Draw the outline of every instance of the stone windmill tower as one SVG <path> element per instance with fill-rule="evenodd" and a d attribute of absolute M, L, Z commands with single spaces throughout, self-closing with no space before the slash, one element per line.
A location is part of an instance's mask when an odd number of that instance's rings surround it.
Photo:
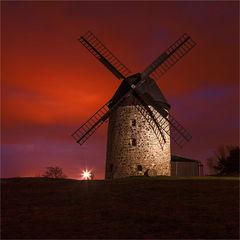
<path fill-rule="evenodd" d="M 141 73 L 131 75 L 130 70 L 117 59 L 90 31 L 78 39 L 84 46 L 122 82 L 112 98 L 102 107 L 88 120 L 75 131 L 72 135 L 77 142 L 81 145 L 105 122 L 109 119 L 106 166 L 106 178 L 117 178 L 131 176 L 148 175 L 152 176 L 161 175 L 170 175 L 170 163 L 171 159 L 170 142 L 170 137 L 174 141 L 181 147 L 185 141 L 190 141 L 191 135 L 169 114 L 170 105 L 159 88 L 155 81 L 157 80 L 169 69 L 197 44 L 186 34 L 183 35 L 156 59 Z"/>

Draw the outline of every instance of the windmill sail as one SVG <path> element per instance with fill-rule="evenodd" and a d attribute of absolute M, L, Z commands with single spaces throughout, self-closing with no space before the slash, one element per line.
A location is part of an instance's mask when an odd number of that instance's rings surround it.
<path fill-rule="evenodd" d="M 137 104 L 136 107 L 143 116 L 147 119 L 153 129 L 159 141 L 161 146 L 163 146 L 162 140 L 165 142 L 165 139 L 162 130 L 166 132 L 170 137 L 170 130 L 168 126 L 168 122 L 170 124 L 171 128 L 175 134 L 171 133 L 171 137 L 181 148 L 184 142 L 190 140 L 191 136 L 177 121 L 177 120 L 172 117 L 161 105 L 152 100 L 151 95 L 142 95 L 138 88 L 130 88 L 128 92 L 121 96 L 115 104 L 109 109 L 109 101 L 102 107 L 87 121 L 76 130 L 72 135 L 75 140 L 81 145 L 106 121 L 109 117 L 111 111 L 115 110 L 124 100 L 131 92 L 135 98 L 139 101 L 142 106 L 140 108 Z M 154 111 L 149 107 L 151 106 L 157 111 Z M 160 140 L 160 136 L 157 132 L 161 134 L 162 138 Z M 156 129 L 157 126 L 158 132 Z"/>
<path fill-rule="evenodd" d="M 169 121 L 170 125 L 171 136 L 176 143 L 182 148 L 185 143 L 190 141 L 192 137 L 188 131 L 170 114 L 169 115 L 168 119 L 164 119 L 167 121 Z"/>
<path fill-rule="evenodd" d="M 83 44 L 83 46 L 87 48 L 90 52 L 95 57 L 111 71 L 117 78 L 122 79 L 126 78 L 131 72 L 117 57 L 113 55 L 111 51 L 106 48 L 97 38 L 94 34 L 89 31 L 86 34 L 81 37 L 80 37 L 79 41 Z"/>
<path fill-rule="evenodd" d="M 156 120 L 152 115 L 152 113 L 151 109 L 147 108 L 142 105 L 142 100 L 135 96 L 134 99 L 134 104 L 136 108 L 146 120 L 152 129 L 162 149 L 163 149 L 164 144 L 166 143 L 166 139 L 164 135 L 163 131 Z"/>
<path fill-rule="evenodd" d="M 131 90 L 119 98 L 117 102 L 110 108 L 109 107 L 109 106 L 111 102 L 109 101 L 105 104 L 91 117 L 75 131 L 72 135 L 72 136 L 76 141 L 78 143 L 81 145 L 108 119 L 110 115 L 111 111 L 115 110 L 123 101 L 128 95 Z"/>
<path fill-rule="evenodd" d="M 191 37 L 186 34 L 184 34 L 173 44 L 163 53 L 157 58 L 143 71 L 142 76 L 143 78 L 151 76 L 154 80 L 157 80 L 166 72 L 177 62 L 195 46 L 196 44 L 191 38 Z"/>
<path fill-rule="evenodd" d="M 108 103 L 107 103 L 102 107 L 91 117 L 75 131 L 72 135 L 72 137 L 76 140 L 77 144 L 78 142 L 81 146 L 99 127 L 108 119 L 109 115 Z"/>
<path fill-rule="evenodd" d="M 72 134 L 73 138 L 81 145 L 109 118 L 111 111 L 115 110 L 120 105 L 124 99 L 132 94 L 141 104 L 142 106 L 137 108 L 147 120 L 156 133 L 162 147 L 166 140 L 163 133 L 164 130 L 170 137 L 170 131 L 169 124 L 171 127 L 171 131 L 176 134 L 171 134 L 171 138 L 181 147 L 185 141 L 189 141 L 191 139 L 191 135 L 165 110 L 164 102 L 157 103 L 151 99 L 151 96 L 141 94 L 141 86 L 143 89 L 145 83 L 151 80 L 150 76 L 155 80 L 162 75 L 197 44 L 186 34 L 181 37 L 173 44 L 161 55 L 141 74 L 137 74 L 127 77 L 130 72 L 130 70 L 124 65 L 90 32 L 85 33 L 79 40 L 90 52 L 95 57 L 101 62 L 119 79 L 124 79 L 123 83 L 125 83 L 123 91 L 120 91 L 115 101 L 111 100 L 98 110 L 94 115 Z M 155 112 L 152 108 L 156 110 Z"/>
<path fill-rule="evenodd" d="M 150 95 L 145 96 L 141 96 L 137 94 L 136 89 L 133 90 L 133 95 L 137 97 L 140 101 L 143 106 L 146 110 L 145 114 L 148 113 L 150 117 L 154 120 L 154 122 L 157 126 L 160 132 L 162 130 L 168 134 L 170 137 L 170 130 L 169 125 L 170 123 L 171 131 L 171 137 L 176 143 L 179 147 L 181 147 L 192 138 L 191 136 L 183 126 L 159 104 L 152 100 Z M 157 111 L 154 111 L 149 107 L 151 106 Z M 143 110 L 140 110 L 138 106 L 137 108 L 140 112 Z"/>

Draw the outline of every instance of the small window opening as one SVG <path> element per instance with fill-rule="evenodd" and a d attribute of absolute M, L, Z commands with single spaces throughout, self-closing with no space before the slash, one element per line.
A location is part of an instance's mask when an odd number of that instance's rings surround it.
<path fill-rule="evenodd" d="M 142 165 L 137 165 L 137 169 L 138 171 L 142 171 L 143 170 Z"/>
<path fill-rule="evenodd" d="M 136 146 L 137 144 L 137 142 L 135 138 L 134 138 L 132 139 L 131 140 L 132 146 Z"/>
<path fill-rule="evenodd" d="M 134 119 L 131 120 L 131 125 L 134 127 L 136 127 L 136 120 Z"/>

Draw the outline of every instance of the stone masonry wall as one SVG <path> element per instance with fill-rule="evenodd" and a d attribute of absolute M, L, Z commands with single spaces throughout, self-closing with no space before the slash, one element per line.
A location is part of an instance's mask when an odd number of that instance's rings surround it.
<path fill-rule="evenodd" d="M 166 143 L 161 147 L 159 140 L 148 122 L 136 108 L 135 106 L 121 106 L 112 113 L 109 120 L 108 131 L 107 156 L 106 161 L 106 178 L 118 178 L 130 176 L 137 176 L 147 174 L 150 176 L 163 175 L 170 176 L 170 163 L 171 159 L 170 148 L 170 137 L 164 132 Z"/>

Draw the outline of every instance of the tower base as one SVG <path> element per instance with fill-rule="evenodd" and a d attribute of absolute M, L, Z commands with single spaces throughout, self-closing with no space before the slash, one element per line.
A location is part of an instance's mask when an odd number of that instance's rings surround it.
<path fill-rule="evenodd" d="M 112 113 L 109 120 L 106 166 L 105 177 L 106 179 L 127 177 L 132 176 L 154 176 L 161 175 L 170 176 L 171 171 L 170 168 L 171 164 L 170 141 L 170 137 L 165 132 L 161 132 L 161 134 L 157 134 L 151 127 L 149 123 L 143 115 L 137 110 L 136 106 L 130 106 L 120 106 L 114 111 Z"/>

